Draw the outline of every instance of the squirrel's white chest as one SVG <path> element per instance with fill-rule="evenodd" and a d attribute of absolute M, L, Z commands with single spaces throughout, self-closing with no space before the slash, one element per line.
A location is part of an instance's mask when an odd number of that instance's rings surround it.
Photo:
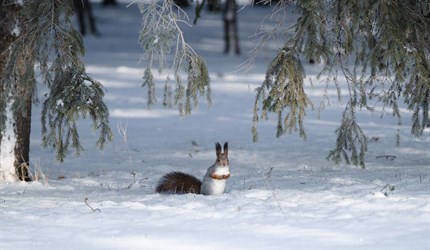
<path fill-rule="evenodd" d="M 201 193 L 205 195 L 212 195 L 223 194 L 225 191 L 226 184 L 226 180 L 217 180 L 210 177 L 206 177 L 205 175 L 201 188 Z"/>
<path fill-rule="evenodd" d="M 218 167 L 214 169 L 215 170 L 211 172 L 218 175 L 225 175 L 230 174 L 229 167 Z"/>
<path fill-rule="evenodd" d="M 226 184 L 226 179 L 215 179 L 211 177 L 211 173 L 214 173 L 219 175 L 230 174 L 229 168 L 227 167 L 210 167 L 203 180 L 201 187 L 201 193 L 205 195 L 213 195 L 222 194 L 225 192 Z"/>

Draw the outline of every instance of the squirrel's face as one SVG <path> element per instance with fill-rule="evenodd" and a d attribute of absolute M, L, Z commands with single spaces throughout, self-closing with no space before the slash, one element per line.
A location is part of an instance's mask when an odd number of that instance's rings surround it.
<path fill-rule="evenodd" d="M 225 142 L 223 149 L 224 152 L 221 151 L 221 145 L 218 143 L 216 143 L 216 154 L 217 158 L 216 160 L 216 164 L 221 167 L 227 167 L 229 166 L 228 153 L 228 144 L 229 143 Z"/>
<path fill-rule="evenodd" d="M 216 162 L 218 166 L 224 167 L 228 167 L 229 165 L 229 161 L 227 155 L 225 153 L 221 153 L 219 157 L 217 157 L 217 161 Z"/>

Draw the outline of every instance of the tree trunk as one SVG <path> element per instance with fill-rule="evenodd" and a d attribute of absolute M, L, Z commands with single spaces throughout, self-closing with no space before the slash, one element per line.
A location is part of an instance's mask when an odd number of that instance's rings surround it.
<path fill-rule="evenodd" d="M 189 4 L 188 0 L 174 0 L 174 3 L 178 6 L 182 8 L 186 8 L 189 7 L 190 4 Z"/>
<path fill-rule="evenodd" d="M 19 70 L 19 76 L 17 76 L 17 80 L 18 84 L 16 93 L 17 92 L 21 98 L 20 102 L 22 106 L 21 110 L 17 110 L 15 113 L 15 118 L 17 133 L 17 139 L 14 152 L 15 158 L 14 166 L 19 179 L 23 181 L 30 181 L 29 172 L 28 170 L 29 166 L 30 135 L 31 129 L 31 121 L 32 101 L 34 86 L 34 73 L 28 79 L 23 79 L 22 76 L 26 74 L 25 62 L 24 58 L 20 58 L 18 62 L 19 62 L 19 68 L 25 70 L 23 71 Z M 30 72 L 35 73 L 32 68 Z M 32 60 L 31 58 L 27 58 L 27 60 Z M 27 54 L 31 56 L 31 53 Z"/>
<path fill-rule="evenodd" d="M 13 1 L 6 1 L 0 5 L 0 16 L 2 16 L 0 23 L 0 64 L 0 77 L 1 81 L 0 92 L 1 99 L 0 104 L 5 111 L 2 115 L 4 122 L 1 126 L 0 140 L 1 144 L 0 161 L 0 181 L 4 181 L 9 182 L 19 180 L 30 181 L 28 169 L 29 163 L 29 151 L 32 99 L 34 88 L 34 67 L 28 71 L 28 65 L 34 65 L 30 45 L 19 53 L 15 66 L 14 79 L 14 84 L 6 84 L 6 76 L 12 72 L 6 72 L 6 66 L 10 56 L 10 47 L 25 30 L 22 24 L 26 22 L 20 19 L 20 10 L 23 6 Z"/>

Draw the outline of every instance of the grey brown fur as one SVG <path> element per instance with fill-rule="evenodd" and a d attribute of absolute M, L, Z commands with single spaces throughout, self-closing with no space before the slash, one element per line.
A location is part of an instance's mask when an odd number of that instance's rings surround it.
<path fill-rule="evenodd" d="M 160 180 L 156 188 L 156 192 L 161 193 L 173 193 L 178 194 L 191 193 L 195 193 L 200 194 L 200 190 L 202 182 L 194 176 L 180 172 L 172 172 L 163 176 Z"/>

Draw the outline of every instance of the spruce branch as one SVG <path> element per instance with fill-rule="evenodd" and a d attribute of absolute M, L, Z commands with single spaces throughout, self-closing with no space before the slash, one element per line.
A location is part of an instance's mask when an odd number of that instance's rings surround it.
<path fill-rule="evenodd" d="M 89 116 L 92 120 L 92 126 L 93 130 L 99 130 L 99 136 L 97 145 L 101 150 L 107 140 L 112 140 L 113 135 L 109 125 L 109 114 L 107 106 L 103 102 L 104 91 L 101 84 L 89 77 L 83 72 L 74 72 L 74 69 L 69 69 L 65 71 L 55 72 L 58 78 L 54 81 L 56 84 L 52 86 L 45 101 L 43 102 L 42 113 L 42 142 L 44 147 L 51 145 L 57 150 L 57 160 L 63 161 L 70 145 L 75 151 L 77 157 L 83 148 L 80 143 L 79 136 L 76 123 L 78 119 Z"/>
<path fill-rule="evenodd" d="M 156 103 L 155 88 L 155 84 L 153 75 L 150 68 L 148 66 L 145 71 L 144 73 L 142 87 L 146 87 L 147 89 L 147 97 L 148 97 L 147 101 L 147 105 L 148 107 Z"/>
<path fill-rule="evenodd" d="M 163 107 L 171 108 L 173 106 L 172 95 L 172 87 L 170 83 L 170 78 L 167 78 L 164 85 L 163 104 L 162 102 Z"/>
<path fill-rule="evenodd" d="M 155 83 L 151 72 L 154 61 L 158 61 L 158 71 L 161 72 L 165 69 L 168 61 L 168 57 L 172 57 L 171 69 L 176 83 L 174 92 L 173 101 L 168 101 L 173 92 L 169 84 L 165 84 L 163 98 L 163 106 L 168 107 L 173 105 L 177 107 L 180 115 L 187 115 L 191 114 L 193 108 L 197 107 L 200 96 L 205 96 L 209 105 L 211 105 L 210 79 L 207 68 L 206 63 L 203 58 L 199 56 L 185 40 L 184 35 L 178 23 L 188 24 L 188 16 L 179 7 L 174 4 L 172 0 L 167 0 L 160 3 L 154 1 L 147 3 L 141 2 L 138 5 L 143 17 L 142 27 L 140 32 L 139 41 L 144 51 L 144 59 L 148 65 L 144 75 L 144 83 L 141 85 L 148 88 L 148 106 L 155 104 Z M 186 84 L 182 81 L 186 74 Z M 170 78 L 168 75 L 167 82 Z"/>
<path fill-rule="evenodd" d="M 304 70 L 300 62 L 294 52 L 291 49 L 285 48 L 279 51 L 277 56 L 268 67 L 264 81 L 260 87 L 256 89 L 256 100 L 254 104 L 254 111 L 252 132 L 254 141 L 258 138 L 256 126 L 259 120 L 260 104 L 261 102 L 261 118 L 266 118 L 267 111 L 278 115 L 278 122 L 275 136 L 279 137 L 286 133 L 291 133 L 298 130 L 301 137 L 306 140 L 306 135 L 303 122 L 304 117 L 306 113 L 305 109 L 310 106 L 312 107 L 312 103 L 304 92 L 303 85 Z"/>
<path fill-rule="evenodd" d="M 78 156 L 83 148 L 80 142 L 77 126 L 77 119 L 89 117 L 92 119 L 92 129 L 99 131 L 97 145 L 101 150 L 107 140 L 112 140 L 112 133 L 108 123 L 109 112 L 103 100 L 104 90 L 100 82 L 94 80 L 86 73 L 84 65 L 79 57 L 85 53 L 83 42 L 80 33 L 74 29 L 71 18 L 74 14 L 72 2 L 68 1 L 25 1 L 21 11 L 20 16 L 25 24 L 25 28 L 20 36 L 10 47 L 10 56 L 7 60 L 5 82 L 8 88 L 24 83 L 27 87 L 32 89 L 33 99 L 36 100 L 35 90 L 34 69 L 36 64 L 40 71 L 41 81 L 48 87 L 49 91 L 44 97 L 41 116 L 42 124 L 42 147 L 53 146 L 58 160 L 63 161 L 70 147 L 74 149 L 76 155 Z M 24 60 L 26 65 L 18 64 L 19 60 Z M 17 75 L 24 76 L 24 79 L 16 79 Z M 23 104 L 17 104 L 18 109 Z"/>
<path fill-rule="evenodd" d="M 282 0 L 277 2 L 269 15 L 263 18 L 260 25 L 256 28 L 256 32 L 252 37 L 255 41 L 255 45 L 250 51 L 250 57 L 237 67 L 242 70 L 247 71 L 251 69 L 252 65 L 254 65 L 258 55 L 264 53 L 271 41 L 282 41 L 279 43 L 283 44 L 285 41 L 285 36 L 294 30 L 294 26 L 285 27 L 285 23 L 289 23 L 287 19 L 289 15 L 287 7 L 295 1 L 291 0 Z M 249 4 L 261 3 L 268 4 L 271 0 L 264 0 L 260 1 L 251 1 Z M 267 25 L 267 22 L 274 22 L 276 23 L 273 25 Z"/>
<path fill-rule="evenodd" d="M 286 41 L 284 45 L 299 55 L 323 64 L 323 68 L 317 77 L 326 83 L 326 91 L 332 84 L 337 88 L 339 102 L 341 98 L 341 85 L 346 78 L 348 90 L 348 104 L 344 112 L 340 127 L 336 130 L 337 138 L 336 148 L 332 150 L 327 158 L 338 162 L 343 159 L 348 163 L 364 167 L 364 154 L 367 148 L 365 135 L 358 125 L 355 114 L 355 109 L 366 109 L 372 113 L 376 110 L 368 103 L 374 99 L 382 103 L 382 115 L 388 107 L 392 111 L 392 115 L 397 117 L 399 126 L 402 122 L 400 114 L 399 101 L 403 99 L 412 112 L 411 133 L 416 136 L 421 136 L 425 128 L 429 126 L 430 92 L 430 32 L 429 7 L 427 1 L 403 1 L 399 0 L 389 1 L 346 1 L 334 0 L 326 1 L 304 0 L 293 1 L 280 0 L 269 18 L 275 17 L 278 21 L 271 30 L 258 33 L 259 39 L 251 57 L 247 63 L 252 62 L 268 41 L 276 38 L 279 33 L 285 35 Z M 285 128 L 281 118 L 286 114 L 295 114 L 286 106 L 279 105 L 279 95 L 274 88 L 261 86 L 257 90 L 252 129 L 253 141 L 257 141 L 256 125 L 260 118 L 258 114 L 261 110 L 275 110 L 278 117 L 277 136 L 282 135 Z M 301 14 L 294 26 L 285 26 L 285 19 L 288 3 L 294 3 Z M 320 110 L 331 102 L 326 94 L 321 101 Z M 268 99 L 261 103 L 263 92 L 267 92 Z M 268 69 L 280 58 L 278 52 Z M 275 76 L 273 82 L 280 81 Z M 400 136 L 398 131 L 398 145 Z M 349 135 L 347 129 L 351 129 Z"/>
<path fill-rule="evenodd" d="M 350 101 L 347 105 L 343 113 L 341 124 L 336 130 L 337 137 L 336 141 L 336 145 L 334 149 L 329 151 L 327 158 L 328 160 L 332 160 L 337 164 L 339 164 L 343 158 L 348 165 L 351 164 L 359 166 L 364 169 L 365 165 L 364 157 L 367 150 L 367 138 L 359 125 L 357 124 L 356 120 L 355 105 Z"/>

